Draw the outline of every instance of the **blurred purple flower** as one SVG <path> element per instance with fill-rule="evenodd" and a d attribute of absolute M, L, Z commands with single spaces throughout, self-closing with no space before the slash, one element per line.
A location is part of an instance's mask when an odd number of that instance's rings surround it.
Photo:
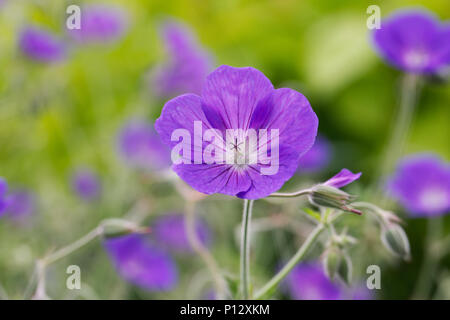
<path fill-rule="evenodd" d="M 119 134 L 118 141 L 119 152 L 126 162 L 131 166 L 136 168 L 154 170 L 169 168 L 171 164 L 170 149 L 163 144 L 152 126 L 148 123 L 134 118 L 125 125 Z"/>
<path fill-rule="evenodd" d="M 297 300 L 338 300 L 343 298 L 343 290 L 339 285 L 330 281 L 325 274 L 320 264 L 312 263 L 304 263 L 296 266 L 287 277 L 286 280 L 287 287 L 292 297 Z"/>
<path fill-rule="evenodd" d="M 177 283 L 178 276 L 176 266 L 171 257 L 162 251 L 154 247 L 147 243 L 144 237 L 140 235 L 129 235 L 120 237 L 106 239 L 104 245 L 118 272 L 124 279 L 138 286 L 150 291 L 164 291 L 172 289 Z"/>
<path fill-rule="evenodd" d="M 81 198 L 86 201 L 91 201 L 99 197 L 101 189 L 100 181 L 97 175 L 92 171 L 88 169 L 80 169 L 74 173 L 72 177 L 72 185 L 73 189 L 77 195 Z"/>
<path fill-rule="evenodd" d="M 445 23 L 441 24 L 438 19 L 430 12 L 423 10 L 401 10 L 381 22 L 381 29 L 374 30 L 373 37 L 375 46 L 380 55 L 389 63 L 398 68 L 404 71 L 416 73 L 436 73 L 450 64 L 450 23 Z"/>
<path fill-rule="evenodd" d="M 19 190 L 16 190 L 9 193 L 6 199 L 7 204 L 6 213 L 12 220 L 21 221 L 31 216 L 34 212 L 36 208 L 35 198 L 33 194 L 29 191 L 23 189 Z"/>
<path fill-rule="evenodd" d="M 330 144 L 327 139 L 320 136 L 319 135 L 316 139 L 314 144 L 309 151 L 300 158 L 299 165 L 297 171 L 298 173 L 302 173 L 306 172 L 311 173 L 319 171 L 325 168 L 329 164 L 331 155 L 331 148 Z"/>
<path fill-rule="evenodd" d="M 95 4 L 93 5 L 88 5 L 83 7 L 81 11 L 81 22 L 80 29 L 69 30 L 69 34 L 77 41 L 81 43 L 100 43 L 113 42 L 121 38 L 125 33 L 127 26 L 127 18 L 123 9 L 119 7 L 103 4 Z"/>
<path fill-rule="evenodd" d="M 387 187 L 390 193 L 414 216 L 434 216 L 444 214 L 450 212 L 450 165 L 434 155 L 430 154 L 419 154 L 407 157 L 400 162 L 394 175 L 389 179 Z"/>
<path fill-rule="evenodd" d="M 262 129 L 269 133 L 273 130 L 278 133 L 278 155 L 273 167 L 273 174 L 263 174 L 269 166 L 265 160 L 263 147 L 267 146 L 268 153 L 272 152 L 268 143 L 259 145 L 257 150 L 252 151 L 258 155 L 258 163 L 251 163 L 246 159 L 245 163 L 207 163 L 204 158 L 201 164 L 193 164 L 190 159 L 182 159 L 188 163 L 175 164 L 171 167 L 180 177 L 196 190 L 206 194 L 221 193 L 247 199 L 256 199 L 265 197 L 278 190 L 296 171 L 299 159 L 313 145 L 317 132 L 318 120 L 308 101 L 301 93 L 287 88 L 275 89 L 268 78 L 259 71 L 251 67 L 239 68 L 221 66 L 208 76 L 200 96 L 193 94 L 185 94 L 171 100 L 165 104 L 160 117 L 154 124 L 164 144 L 174 147 L 180 142 L 171 140 L 173 132 L 178 129 L 187 130 L 192 138 L 191 149 L 197 155 L 201 152 L 195 144 L 198 134 L 194 129 L 194 122 L 200 121 L 205 129 L 214 129 L 225 137 L 228 129 L 240 129 L 244 132 L 234 144 L 225 146 L 225 153 L 233 152 L 236 156 L 242 156 L 237 146 L 245 142 L 246 136 L 251 128 L 257 132 Z M 208 147 L 209 143 L 203 143 L 202 151 Z"/>
<path fill-rule="evenodd" d="M 192 249 L 187 238 L 184 215 L 171 213 L 171 214 L 166 215 L 159 218 L 155 221 L 152 227 L 156 241 L 162 246 L 164 246 L 171 250 L 178 252 L 191 252 Z M 211 232 L 204 220 L 196 220 L 196 231 L 200 240 L 204 245 L 208 245 L 211 240 Z"/>
<path fill-rule="evenodd" d="M 6 194 L 8 190 L 8 186 L 5 180 L 1 177 L 0 178 L 0 216 L 2 216 L 5 212 L 7 205 L 7 201 Z"/>
<path fill-rule="evenodd" d="M 348 290 L 347 294 L 347 298 L 350 300 L 372 300 L 374 299 L 374 295 L 372 290 L 368 289 L 366 284 L 364 283 L 353 287 Z"/>
<path fill-rule="evenodd" d="M 199 94 L 206 77 L 213 67 L 211 58 L 207 52 L 198 44 L 197 40 L 188 27 L 180 23 L 171 21 L 163 24 L 161 32 L 161 36 L 163 40 L 170 59 L 154 69 L 151 76 L 151 83 L 152 89 L 157 96 L 164 98 L 168 98 L 185 93 L 195 93 Z"/>
<path fill-rule="evenodd" d="M 24 54 L 29 58 L 36 61 L 47 63 L 60 61 L 65 58 L 65 46 L 63 42 L 53 34 L 46 30 L 31 26 L 28 26 L 19 34 L 19 47 L 23 54 Z"/>
<path fill-rule="evenodd" d="M 362 173 L 357 173 L 355 174 L 350 171 L 349 170 L 344 168 L 337 174 L 328 180 L 324 183 L 322 184 L 337 188 L 340 188 L 345 186 L 351 183 L 360 178 L 360 177 Z"/>

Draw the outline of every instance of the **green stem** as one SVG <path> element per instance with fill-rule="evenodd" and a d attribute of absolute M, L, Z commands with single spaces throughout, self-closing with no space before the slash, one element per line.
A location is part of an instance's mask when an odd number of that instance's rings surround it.
<path fill-rule="evenodd" d="M 440 257 L 438 253 L 433 246 L 436 242 L 435 240 L 440 238 L 442 231 L 442 220 L 441 216 L 436 218 L 427 219 L 427 224 L 426 241 L 424 247 L 424 256 L 422 260 L 423 261 L 417 280 L 414 290 L 412 298 L 415 299 L 425 299 L 429 298 L 430 291 Z"/>
<path fill-rule="evenodd" d="M 249 264 L 250 256 L 250 227 L 253 205 L 254 200 L 244 200 L 244 204 L 243 213 L 241 234 L 240 261 L 240 275 L 241 291 L 243 299 L 250 299 L 250 268 Z"/>
<path fill-rule="evenodd" d="M 325 228 L 324 224 L 321 223 L 315 227 L 315 228 L 311 233 L 303 244 L 296 253 L 278 273 L 265 285 L 255 294 L 254 299 L 261 299 L 265 298 L 270 295 L 279 284 L 299 262 L 303 259 L 310 248 L 315 241 Z"/>
<path fill-rule="evenodd" d="M 185 223 L 187 238 L 189 243 L 193 249 L 201 258 L 207 267 L 213 279 L 218 300 L 225 298 L 226 290 L 226 283 L 221 274 L 218 266 L 215 260 L 211 254 L 208 250 L 202 243 L 199 238 L 196 232 L 195 223 L 195 201 L 186 201 Z"/>
<path fill-rule="evenodd" d="M 416 100 L 418 93 L 418 81 L 419 79 L 417 75 L 407 73 L 402 80 L 400 109 L 393 125 L 393 131 L 385 152 L 384 159 L 378 173 L 379 181 L 378 190 L 382 190 L 384 186 L 384 180 L 386 177 L 393 169 L 397 160 L 401 155 L 404 149 L 405 143 L 407 139 L 409 129 L 413 117 Z"/>
<path fill-rule="evenodd" d="M 45 267 L 68 255 L 82 247 L 102 234 L 103 230 L 102 226 L 97 227 L 81 238 L 69 245 L 60 249 L 52 254 L 45 257 L 40 261 Z"/>
<path fill-rule="evenodd" d="M 277 197 L 284 198 L 297 197 L 310 194 L 312 190 L 308 189 L 303 189 L 305 190 L 301 190 L 291 193 L 273 193 L 267 197 Z"/>

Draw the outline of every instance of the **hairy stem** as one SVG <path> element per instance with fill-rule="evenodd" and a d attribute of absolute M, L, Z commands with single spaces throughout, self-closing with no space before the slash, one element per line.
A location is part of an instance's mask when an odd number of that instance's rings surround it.
<path fill-rule="evenodd" d="M 265 285 L 259 290 L 255 293 L 254 299 L 259 299 L 268 298 L 275 289 L 280 283 L 289 273 L 304 257 L 315 241 L 325 228 L 324 224 L 320 223 L 322 224 L 317 225 L 296 253 L 278 273 Z"/>
<path fill-rule="evenodd" d="M 409 128 L 412 120 L 418 92 L 418 81 L 419 79 L 417 75 L 407 73 L 402 80 L 400 109 L 399 110 L 395 121 L 393 125 L 392 133 L 386 149 L 384 157 L 378 173 L 379 181 L 378 190 L 383 189 L 386 177 L 393 169 L 396 162 L 403 152 L 406 140 L 407 140 Z"/>
<path fill-rule="evenodd" d="M 250 260 L 250 229 L 251 219 L 253 207 L 253 200 L 249 200 L 245 199 L 244 204 L 242 222 L 241 235 L 240 258 L 240 276 L 241 292 L 243 299 L 250 299 L 250 268 L 249 264 Z"/>
<path fill-rule="evenodd" d="M 440 258 L 438 253 L 433 246 L 436 239 L 440 238 L 442 231 L 442 217 L 437 218 L 427 219 L 427 227 L 426 238 L 424 248 L 424 256 L 422 260 L 423 262 L 418 274 L 416 285 L 412 297 L 414 299 L 428 299 L 438 263 Z"/>
<path fill-rule="evenodd" d="M 213 279 L 216 293 L 218 299 L 224 299 L 226 292 L 226 283 L 224 279 L 221 275 L 219 268 L 215 260 L 211 254 L 205 246 L 201 242 L 196 231 L 195 222 L 195 201 L 189 201 L 189 199 L 186 203 L 185 221 L 185 225 L 187 237 L 188 241 L 192 248 L 201 258 L 207 267 Z"/>
<path fill-rule="evenodd" d="M 267 197 L 277 197 L 284 198 L 297 197 L 305 195 L 307 195 L 312 191 L 309 189 L 303 189 L 305 190 L 301 190 L 291 193 L 273 193 Z"/>

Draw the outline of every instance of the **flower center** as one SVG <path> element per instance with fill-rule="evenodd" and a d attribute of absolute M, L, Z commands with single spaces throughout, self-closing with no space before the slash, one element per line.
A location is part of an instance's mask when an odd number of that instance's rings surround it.
<path fill-rule="evenodd" d="M 404 60 L 407 65 L 412 68 L 421 68 L 425 67 L 428 62 L 429 58 L 427 54 L 421 51 L 411 51 L 404 55 Z"/>
<path fill-rule="evenodd" d="M 430 211 L 438 211 L 445 210 L 448 201 L 446 193 L 441 189 L 437 188 L 431 188 L 433 189 L 428 189 L 423 192 L 420 197 L 420 202 L 424 208 L 425 208 Z"/>

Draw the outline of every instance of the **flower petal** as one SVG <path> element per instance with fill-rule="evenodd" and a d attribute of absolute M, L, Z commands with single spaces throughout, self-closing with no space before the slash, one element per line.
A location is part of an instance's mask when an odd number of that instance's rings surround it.
<path fill-rule="evenodd" d="M 339 188 L 343 187 L 347 185 L 360 178 L 360 177 L 362 173 L 360 172 L 355 174 L 350 171 L 349 170 L 344 168 L 337 174 L 325 182 L 324 185 L 333 186 L 331 187 Z"/>
<path fill-rule="evenodd" d="M 217 119 L 212 119 L 210 115 L 217 114 L 216 118 L 220 118 L 227 129 L 244 129 L 248 128 L 249 122 L 255 108 L 260 100 L 273 91 L 273 87 L 269 79 L 259 71 L 251 67 L 237 68 L 223 65 L 210 74 L 207 78 L 202 91 L 203 108 L 209 110 L 205 112 L 216 128 L 220 128 L 217 124 Z"/>

